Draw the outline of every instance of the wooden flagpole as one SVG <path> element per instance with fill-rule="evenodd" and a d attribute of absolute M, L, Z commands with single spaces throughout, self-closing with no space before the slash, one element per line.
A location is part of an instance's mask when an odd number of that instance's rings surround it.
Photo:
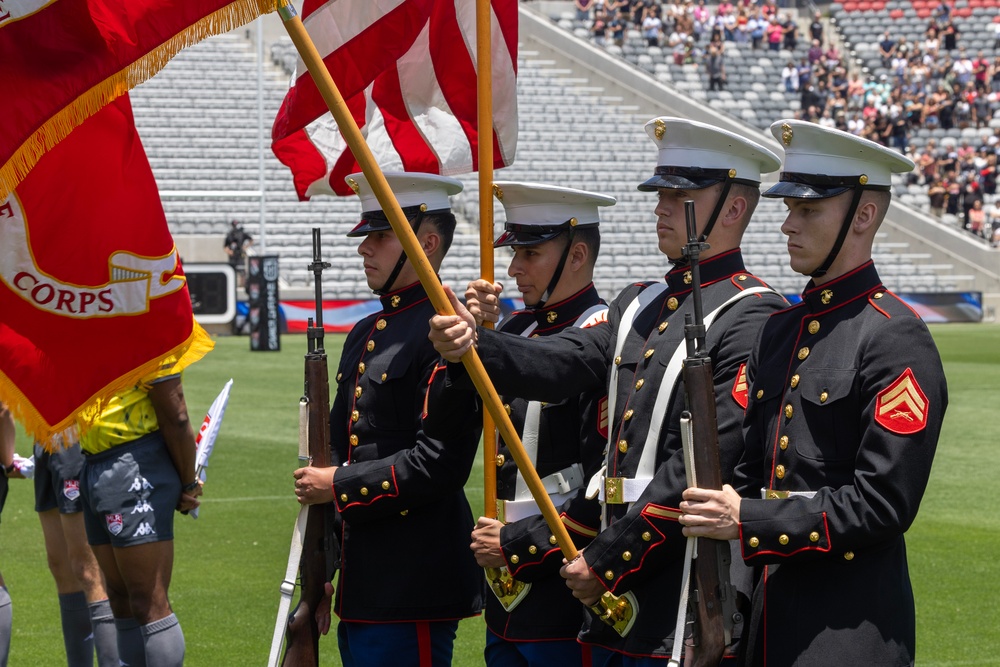
<path fill-rule="evenodd" d="M 478 147 L 480 222 L 481 277 L 491 283 L 495 281 L 494 250 L 493 244 L 494 230 L 494 212 L 492 186 L 493 182 L 493 124 L 492 99 L 491 0 L 477 0 L 477 89 L 478 111 Z M 484 482 L 484 515 L 489 518 L 496 518 L 497 441 L 495 435 L 495 425 L 490 413 L 485 412 L 483 422 Z M 493 328 L 493 322 L 483 324 L 488 328 Z"/>
<path fill-rule="evenodd" d="M 437 312 L 444 315 L 456 315 L 436 275 L 382 173 L 316 48 L 291 4 L 285 3 L 278 12 L 288 33 L 307 67 L 346 141 L 366 177 L 404 250 Z M 567 561 L 576 558 L 578 551 L 532 464 L 475 350 L 471 349 L 461 358 L 487 409 L 494 420 L 547 524 Z"/>

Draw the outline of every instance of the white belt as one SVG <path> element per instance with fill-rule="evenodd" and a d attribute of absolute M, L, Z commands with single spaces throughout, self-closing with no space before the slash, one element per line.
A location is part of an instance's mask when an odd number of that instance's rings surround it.
<path fill-rule="evenodd" d="M 812 498 L 816 495 L 816 491 L 779 491 L 761 487 L 761 498 L 766 500 L 771 499 L 781 499 L 791 497 L 799 497 Z"/>
<path fill-rule="evenodd" d="M 497 507 L 498 519 L 505 523 L 512 523 L 527 518 L 540 515 L 541 511 L 536 502 L 532 499 L 525 500 L 497 500 Z M 557 508 L 573 497 L 573 493 L 561 494 L 548 494 L 553 504 Z"/>

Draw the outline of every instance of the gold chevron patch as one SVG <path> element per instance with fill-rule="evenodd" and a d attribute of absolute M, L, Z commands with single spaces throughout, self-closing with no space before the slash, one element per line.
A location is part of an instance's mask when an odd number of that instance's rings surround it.
<path fill-rule="evenodd" d="M 609 415 L 608 411 L 609 405 L 608 397 L 605 397 L 600 400 L 597 419 L 597 431 L 605 440 L 608 436 L 609 422 Z"/>
<path fill-rule="evenodd" d="M 921 431 L 926 427 L 929 402 L 919 385 L 911 369 L 907 368 L 892 384 L 878 395 L 875 411 L 876 421 L 888 430 L 898 434 L 907 435 Z"/>
<path fill-rule="evenodd" d="M 744 362 L 740 367 L 733 385 L 731 393 L 734 400 L 746 411 L 748 403 L 748 389 L 746 373 L 746 365 Z"/>

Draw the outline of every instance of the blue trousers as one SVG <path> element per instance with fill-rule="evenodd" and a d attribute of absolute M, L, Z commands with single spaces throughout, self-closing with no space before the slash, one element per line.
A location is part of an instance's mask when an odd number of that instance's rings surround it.
<path fill-rule="evenodd" d="M 584 661 L 583 655 L 587 650 L 574 640 L 533 641 L 517 642 L 506 641 L 488 629 L 484 654 L 487 667 L 589 667 L 591 663 Z"/>
<path fill-rule="evenodd" d="M 590 646 L 592 659 L 591 667 L 666 667 L 669 658 L 633 657 L 614 652 L 598 646 Z M 735 657 L 726 656 L 720 663 L 720 667 L 726 667 L 737 664 Z M 685 664 L 682 656 L 681 666 Z"/>
<path fill-rule="evenodd" d="M 393 623 L 366 623 L 342 621 L 338 624 L 337 635 L 341 658 L 344 667 L 449 667 L 452 662 L 453 646 L 458 624 L 458 620 Z"/>

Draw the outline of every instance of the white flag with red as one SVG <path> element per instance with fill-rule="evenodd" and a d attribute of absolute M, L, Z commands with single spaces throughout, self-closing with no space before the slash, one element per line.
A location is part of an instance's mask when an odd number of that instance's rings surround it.
<path fill-rule="evenodd" d="M 210 407 L 206 416 L 196 437 L 196 445 L 197 449 L 195 463 L 196 472 L 200 481 L 205 482 L 207 477 L 207 469 L 212 451 L 222 423 L 228 402 L 233 379 L 230 379 L 225 385 Z M 198 507 L 189 512 L 194 519 L 198 517 Z"/>
<path fill-rule="evenodd" d="M 405 42 L 407 48 L 373 75 L 362 88 L 357 88 L 364 80 L 357 66 L 346 72 L 329 69 L 382 170 L 411 171 L 452 175 L 478 171 L 476 27 L 476 3 L 471 0 L 438 0 L 430 5 L 425 20 L 409 42 L 396 41 L 396 49 Z M 302 200 L 316 194 L 352 195 L 343 178 L 361 170 L 329 113 L 310 104 L 308 114 L 302 111 L 306 95 L 296 89 L 312 83 L 307 74 L 296 79 L 274 123 L 272 148 L 277 158 L 292 169 L 297 193 Z M 516 70 L 517 36 L 517 0 L 491 0 L 491 50 L 493 99 L 494 169 L 510 165 L 514 160 L 517 136 Z M 398 20 L 399 7 L 394 13 L 385 14 L 380 21 L 352 28 L 337 20 L 344 34 L 390 33 L 385 24 Z M 362 0 L 344 0 L 326 4 L 328 12 L 344 12 Z M 343 63 L 353 42 L 347 39 L 336 53 Z M 412 23 L 395 30 L 398 35 L 409 37 L 413 27 Z M 420 14 L 415 10 L 407 14 L 411 19 Z M 302 126 L 303 119 L 311 115 L 308 125 Z"/>

